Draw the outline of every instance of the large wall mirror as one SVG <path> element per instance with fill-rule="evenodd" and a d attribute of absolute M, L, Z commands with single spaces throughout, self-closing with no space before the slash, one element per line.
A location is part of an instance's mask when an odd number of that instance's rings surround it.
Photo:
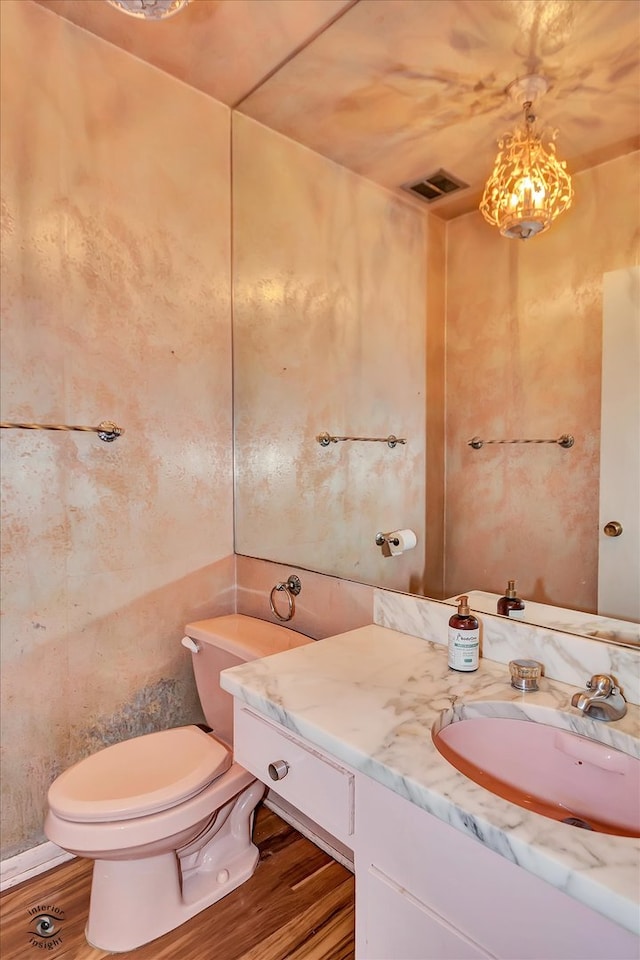
<path fill-rule="evenodd" d="M 165 24 L 139 24 L 100 0 L 37 0 L 41 4 L 228 105 L 232 131 L 233 330 L 236 552 L 438 599 L 474 590 L 500 595 L 513 578 L 533 620 L 534 603 L 588 613 L 586 627 L 569 615 L 557 626 L 620 640 L 639 635 L 640 378 L 638 374 L 638 225 L 640 118 L 639 6 L 631 0 L 193 0 Z M 504 239 L 477 211 L 483 188 L 495 162 L 498 139 L 523 121 L 522 104 L 508 94 L 530 75 L 539 78 L 527 89 L 546 92 L 532 103 L 539 132 L 558 130 L 557 150 L 573 178 L 574 202 L 542 235 L 526 241 Z M 385 556 L 375 534 L 413 529 L 418 544 L 400 556 Z M 556 440 L 571 435 L 574 445 L 486 442 L 477 450 L 468 441 Z M 380 440 L 317 442 L 322 433 Z M 622 536 L 605 537 L 605 524 L 621 524 Z M 431 179 L 417 197 L 404 188 Z M 598 611 L 623 625 L 596 623 Z M 201 217 L 228 216 L 226 207 Z M 388 446 L 389 434 L 405 442 Z"/>
<path fill-rule="evenodd" d="M 606 480 L 639 467 L 638 376 L 622 393 L 601 401 L 610 341 L 631 356 L 638 323 L 638 91 L 638 58 L 631 38 L 638 9 L 626 2 L 435 2 L 360 0 L 250 95 L 233 114 L 234 338 L 237 552 L 442 600 L 473 589 L 500 594 L 512 578 L 524 600 L 618 618 L 630 624 L 638 619 L 638 581 L 604 602 L 598 584 L 603 548 L 627 574 L 638 553 L 638 489 L 631 486 L 627 504 L 615 493 L 610 516 L 601 513 L 604 461 L 602 414 L 619 424 Z M 567 159 L 575 191 L 573 205 L 543 235 L 524 242 L 502 238 L 477 212 L 478 197 L 494 162 L 497 138 L 519 121 L 519 108 L 503 94 L 511 79 L 533 72 L 548 76 L 550 89 L 536 107 L 542 126 L 558 127 L 558 154 Z M 442 168 L 470 186 L 428 205 L 400 188 Z M 417 547 L 390 558 L 375 543 L 376 532 L 414 529 Z M 469 445 L 469 440 L 556 439 L 568 433 L 575 443 Z M 318 443 L 321 433 L 382 439 Z M 621 522 L 623 537 L 605 538 L 606 520 Z M 383 438 L 391 434 L 407 442 L 390 447 Z"/>

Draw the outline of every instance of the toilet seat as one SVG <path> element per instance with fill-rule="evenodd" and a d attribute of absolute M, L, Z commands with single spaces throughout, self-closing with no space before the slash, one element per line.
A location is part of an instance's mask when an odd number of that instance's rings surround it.
<path fill-rule="evenodd" d="M 194 796 L 231 767 L 232 759 L 229 749 L 213 737 L 195 726 L 184 726 L 141 736 L 110 746 L 76 763 L 57 778 L 49 789 L 48 800 L 50 809 L 60 818 L 76 822 L 100 822 L 129 820 L 166 810 Z"/>

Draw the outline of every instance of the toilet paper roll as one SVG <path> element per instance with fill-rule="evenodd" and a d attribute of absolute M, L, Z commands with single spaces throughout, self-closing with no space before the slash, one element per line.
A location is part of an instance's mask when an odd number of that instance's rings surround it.
<path fill-rule="evenodd" d="M 396 556 L 400 555 L 407 550 L 414 548 L 417 543 L 417 538 L 415 533 L 410 529 L 404 529 L 402 530 L 394 531 L 389 534 L 389 545 L 391 556 Z M 397 545 L 393 542 L 396 540 L 398 541 Z"/>

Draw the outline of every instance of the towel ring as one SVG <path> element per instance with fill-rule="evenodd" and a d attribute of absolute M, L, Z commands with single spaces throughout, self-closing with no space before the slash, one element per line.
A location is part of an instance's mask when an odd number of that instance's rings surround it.
<path fill-rule="evenodd" d="M 290 575 L 286 582 L 278 582 L 272 589 L 270 593 L 270 608 L 272 613 L 281 621 L 287 621 L 291 620 L 295 613 L 295 597 L 300 593 L 302 588 L 300 579 L 294 575 Z M 275 603 L 275 598 L 276 592 L 284 591 L 287 597 L 288 603 L 288 610 L 286 615 L 282 615 L 277 609 Z"/>

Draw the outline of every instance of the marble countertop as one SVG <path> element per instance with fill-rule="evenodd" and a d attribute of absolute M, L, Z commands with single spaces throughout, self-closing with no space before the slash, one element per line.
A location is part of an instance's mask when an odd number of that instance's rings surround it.
<path fill-rule="evenodd" d="M 631 704 L 624 719 L 611 723 L 588 719 L 569 705 L 575 687 L 542 678 L 538 692 L 523 694 L 511 687 L 508 667 L 482 658 L 477 673 L 461 674 L 448 669 L 446 647 L 380 626 L 370 625 L 222 672 L 222 687 L 256 710 L 471 837 L 632 932 L 640 933 L 640 840 L 602 834 L 562 824 L 505 801 L 466 778 L 442 757 L 432 741 L 432 730 L 444 711 L 453 710 L 461 718 L 481 711 L 486 715 L 528 718 L 564 728 L 615 746 L 621 736 L 636 755 L 640 755 L 640 708 Z"/>

